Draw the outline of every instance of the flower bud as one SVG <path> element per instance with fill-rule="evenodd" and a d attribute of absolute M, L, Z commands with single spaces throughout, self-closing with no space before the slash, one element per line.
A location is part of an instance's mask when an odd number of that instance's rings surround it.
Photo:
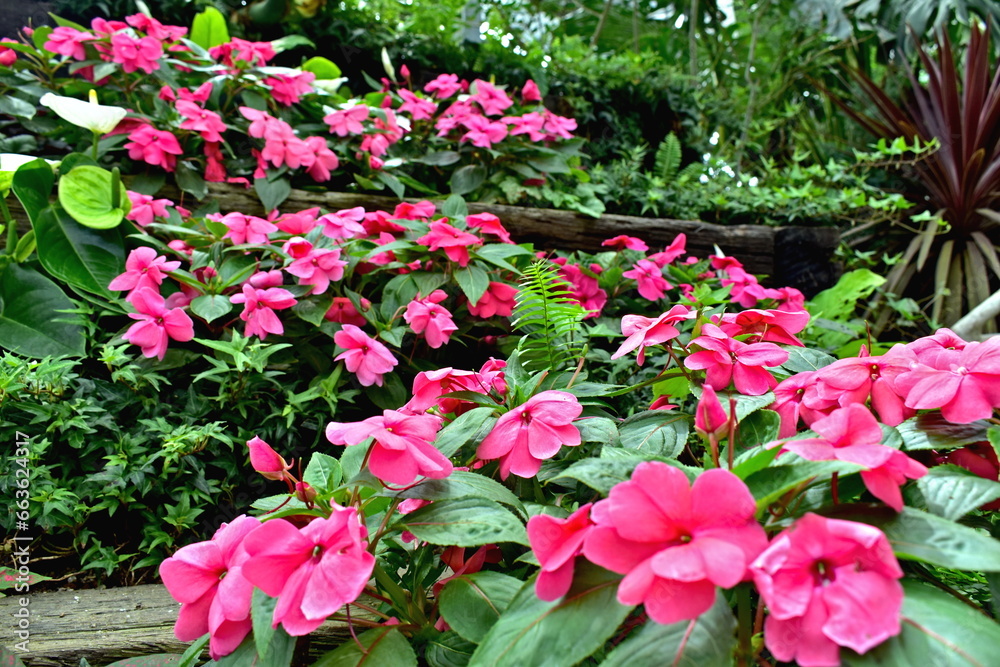
<path fill-rule="evenodd" d="M 318 494 L 311 486 L 308 482 L 300 481 L 295 484 L 295 497 L 302 502 L 310 504 L 314 501 Z"/>
<path fill-rule="evenodd" d="M 268 479 L 279 481 L 285 479 L 287 475 L 287 471 L 291 466 L 266 442 L 256 436 L 247 443 L 252 467 L 263 476 Z"/>

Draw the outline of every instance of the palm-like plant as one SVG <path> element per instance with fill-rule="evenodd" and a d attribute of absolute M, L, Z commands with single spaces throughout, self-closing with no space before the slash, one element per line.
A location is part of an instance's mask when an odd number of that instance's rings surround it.
<path fill-rule="evenodd" d="M 917 284 L 913 278 L 923 278 L 925 286 L 933 285 L 930 314 L 932 321 L 951 325 L 967 308 L 975 306 L 991 294 L 989 269 L 1000 279 L 1000 261 L 995 244 L 995 233 L 1000 214 L 995 210 L 1000 200 L 1000 68 L 994 72 L 989 59 L 989 32 L 973 25 L 961 71 L 955 61 L 950 40 L 945 32 L 938 33 L 935 56 L 914 36 L 920 68 L 906 67 L 912 99 L 900 106 L 878 84 L 857 70 L 851 72 L 873 108 L 870 114 L 859 113 L 839 99 L 840 107 L 873 135 L 888 139 L 903 137 L 926 144 L 936 138 L 941 148 L 912 166 L 921 189 L 914 201 L 925 200 L 931 213 L 920 232 L 911 237 L 901 259 L 888 274 L 885 289 L 898 294 Z M 928 260 L 936 256 L 932 271 Z"/>

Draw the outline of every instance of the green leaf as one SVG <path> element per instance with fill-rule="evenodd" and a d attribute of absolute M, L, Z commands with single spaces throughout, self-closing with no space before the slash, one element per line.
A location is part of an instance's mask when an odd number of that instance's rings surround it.
<path fill-rule="evenodd" d="M 487 272 L 480 267 L 470 263 L 466 268 L 461 268 L 455 271 L 454 276 L 470 303 L 475 304 L 480 300 L 488 288 L 490 280 Z"/>
<path fill-rule="evenodd" d="M 580 432 L 582 442 L 590 442 L 613 446 L 619 446 L 618 425 L 614 420 L 603 417 L 586 417 L 573 422 Z"/>
<path fill-rule="evenodd" d="M 442 479 L 427 479 L 397 494 L 397 498 L 409 499 L 413 498 L 433 501 L 449 499 L 480 498 L 505 504 L 513 508 L 527 521 L 528 514 L 522 502 L 508 489 L 497 481 L 478 473 L 456 470 L 449 477 Z"/>
<path fill-rule="evenodd" d="M 903 440 L 902 450 L 907 451 L 931 449 L 944 450 L 952 449 L 987 440 L 987 431 L 990 425 L 987 421 L 981 420 L 967 424 L 953 424 L 944 420 L 939 412 L 921 414 L 900 424 L 896 428 Z"/>
<path fill-rule="evenodd" d="M 106 667 L 160 667 L 175 666 L 180 664 L 182 656 L 178 654 L 157 653 L 153 654 L 123 659 L 106 665 Z"/>
<path fill-rule="evenodd" d="M 867 298 L 875 288 L 884 283 L 886 279 L 866 269 L 859 269 L 843 274 L 835 286 L 819 293 L 813 298 L 808 307 L 809 312 L 815 317 L 821 316 L 826 319 L 833 320 L 846 320 L 852 315 L 859 300 Z"/>
<path fill-rule="evenodd" d="M 420 540 L 440 545 L 469 547 L 502 542 L 511 542 L 528 545 L 525 526 L 510 512 L 495 502 L 479 498 L 465 498 L 456 500 L 440 500 L 401 517 L 396 523 L 395 528 L 409 530 Z"/>
<path fill-rule="evenodd" d="M 207 50 L 213 47 L 229 42 L 230 38 L 225 17 L 218 9 L 209 6 L 194 17 L 190 33 L 190 40 Z"/>
<path fill-rule="evenodd" d="M 116 277 L 125 271 L 125 250 L 120 234 L 115 230 L 98 230 L 85 227 L 73 219 L 62 208 L 48 207 L 40 213 L 32 223 L 36 236 L 38 257 L 45 269 L 53 276 L 77 288 L 111 299 L 116 295 L 106 287 Z"/>
<path fill-rule="evenodd" d="M 458 162 L 461 158 L 461 154 L 455 151 L 446 150 L 440 151 L 430 152 L 412 161 L 432 166 L 449 166 Z M 445 216 L 451 218 L 446 213 L 442 212 Z"/>
<path fill-rule="evenodd" d="M 322 656 L 312 667 L 382 667 L 417 667 L 417 657 L 406 638 L 396 628 L 384 627 L 370 630 L 358 635 L 358 640 L 364 648 L 364 653 L 355 641 L 347 641 L 337 649 Z"/>
<path fill-rule="evenodd" d="M 561 479 L 574 479 L 607 496 L 613 486 L 628 480 L 637 465 L 647 460 L 661 460 L 662 457 L 641 455 L 629 450 L 613 447 L 604 447 L 600 458 L 586 458 L 574 463 L 548 482 L 556 482 Z M 663 461 L 669 465 L 680 468 L 687 473 L 684 467 L 673 461 Z"/>
<path fill-rule="evenodd" d="M 321 56 L 316 56 L 310 58 L 303 63 L 300 68 L 304 71 L 312 72 L 316 75 L 316 79 L 325 80 L 331 80 L 336 79 L 342 76 L 342 71 L 333 61 Z"/>
<path fill-rule="evenodd" d="M 276 54 L 302 46 L 309 47 L 315 49 L 316 44 L 309 39 L 301 35 L 294 34 L 290 34 L 271 41 L 270 43 Z"/>
<path fill-rule="evenodd" d="M 332 304 L 332 299 L 319 297 L 313 299 L 301 300 L 296 303 L 292 309 L 296 316 L 305 321 L 317 327 L 322 326 L 325 321 L 325 316 Z"/>
<path fill-rule="evenodd" d="M 258 656 L 263 658 L 273 637 L 275 630 L 271 625 L 274 610 L 277 604 L 277 598 L 272 598 L 259 589 L 254 587 L 252 598 L 251 616 L 253 627 L 253 638 Z"/>
<path fill-rule="evenodd" d="M 452 630 L 441 634 L 430 639 L 424 649 L 424 659 L 429 667 L 465 667 L 469 662 L 475 649 L 476 645 L 463 639 Z"/>
<path fill-rule="evenodd" d="M 83 356 L 85 352 L 85 329 L 81 326 L 61 321 L 70 316 L 59 312 L 74 308 L 74 304 L 54 282 L 36 271 L 14 264 L 9 264 L 0 278 L 0 343 L 4 348 L 22 355 L 35 358 L 62 355 Z"/>
<path fill-rule="evenodd" d="M 342 472 L 340 464 L 335 458 L 320 452 L 314 452 L 303 474 L 303 481 L 309 484 L 319 493 L 325 493 L 338 487 L 342 480 Z"/>
<path fill-rule="evenodd" d="M 770 410 L 760 410 L 751 414 L 739 424 L 737 438 L 739 449 L 747 449 L 774 441 L 778 438 L 781 420 L 779 415 L 775 412 Z"/>
<path fill-rule="evenodd" d="M 447 457 L 451 457 L 465 445 L 474 439 L 494 413 L 494 409 L 487 407 L 476 407 L 462 414 L 440 431 L 434 441 L 435 446 Z"/>
<path fill-rule="evenodd" d="M 441 614 L 453 630 L 469 641 L 476 643 L 480 642 L 504 611 L 521 588 L 524 582 L 513 577 L 496 572 L 484 571 L 469 575 L 463 575 L 451 581 L 442 589 L 439 597 Z"/>
<path fill-rule="evenodd" d="M 17 169 L 13 177 L 11 187 L 31 221 L 35 220 L 41 212 L 49 206 L 49 200 L 55 181 L 55 175 L 50 165 L 44 160 L 38 159 L 23 165 Z"/>
<path fill-rule="evenodd" d="M 441 207 L 441 214 L 453 221 L 461 219 L 464 220 L 469 214 L 468 207 L 463 197 L 459 195 L 450 195 Z"/>
<path fill-rule="evenodd" d="M 19 653 L 9 649 L 5 646 L 0 646 L 0 664 L 4 667 L 25 667 L 24 663 L 21 659 Z M 12 639 L 10 643 L 16 643 Z"/>
<path fill-rule="evenodd" d="M 84 226 L 96 229 L 110 229 L 119 225 L 131 208 L 131 203 L 124 185 L 119 179 L 118 206 L 114 206 L 112 191 L 114 181 L 112 172 L 99 167 L 82 165 L 75 167 L 68 173 L 62 175 L 59 181 L 58 192 L 59 201 L 64 210 L 75 220 Z"/>
<path fill-rule="evenodd" d="M 736 642 L 735 632 L 736 620 L 723 593 L 718 590 L 715 601 L 708 611 L 693 620 L 664 625 L 649 621 L 637 632 L 616 647 L 601 664 L 601 667 L 660 667 L 664 665 L 679 667 L 731 667 L 733 649 Z"/>
<path fill-rule="evenodd" d="M 919 582 L 903 579 L 904 596 L 902 610 L 902 632 L 861 656 L 847 650 L 840 651 L 844 663 L 853 667 L 906 667 L 930 665 L 937 667 L 987 667 L 997 664 L 997 658 L 1000 654 L 1000 626 L 985 615 L 940 590 Z"/>
<path fill-rule="evenodd" d="M 892 544 L 896 555 L 901 558 L 921 561 L 950 568 L 988 572 L 1000 572 L 1000 542 L 983 532 L 910 507 L 904 507 L 902 513 L 887 521 L 876 521 L 872 522 L 883 530 Z"/>
<path fill-rule="evenodd" d="M 533 580 L 526 582 L 474 653 L 470 667 L 515 667 L 544 664 L 548 667 L 569 667 L 578 663 L 599 649 L 614 632 L 633 608 L 619 604 L 616 598 L 620 576 L 586 563 L 579 563 L 573 586 L 562 599 L 550 602 L 539 599 L 535 593 Z"/>
<path fill-rule="evenodd" d="M 485 167 L 480 165 L 467 165 L 455 170 L 449 182 L 452 194 L 457 195 L 465 195 L 474 191 L 482 185 L 487 176 L 487 171 Z"/>
<path fill-rule="evenodd" d="M 668 411 L 650 410 L 634 415 L 624 421 L 619 428 L 619 436 L 623 448 L 645 452 L 673 459 L 680 454 L 685 446 L 689 428 L 687 418 Z"/>
<path fill-rule="evenodd" d="M 175 177 L 178 187 L 182 190 L 192 195 L 195 199 L 200 201 L 207 196 L 208 188 L 206 181 L 201 173 L 185 161 L 177 161 L 175 172 Z"/>
<path fill-rule="evenodd" d="M 191 301 L 190 308 L 191 312 L 209 323 L 228 314 L 232 310 L 233 306 L 229 298 L 223 295 L 216 294 L 214 295 L 204 295 L 197 297 Z"/>
<path fill-rule="evenodd" d="M 0 114 L 29 119 L 34 118 L 36 111 L 36 107 L 31 103 L 19 98 L 7 91 L 4 95 L 0 95 Z"/>
<path fill-rule="evenodd" d="M 791 374 L 796 374 L 802 372 L 818 370 L 836 361 L 836 358 L 821 351 L 812 348 L 793 346 L 787 346 L 783 348 L 788 352 L 789 356 L 787 361 L 781 365 L 781 368 Z"/>
<path fill-rule="evenodd" d="M 949 465 L 931 467 L 925 475 L 916 481 L 916 486 L 925 501 L 927 509 L 932 513 L 950 520 L 958 520 L 976 508 L 1000 498 L 1000 483 L 980 477 L 963 468 Z"/>
<path fill-rule="evenodd" d="M 181 662 L 177 663 L 177 667 L 193 667 L 201 662 L 201 656 L 208 645 L 211 635 L 207 633 L 188 646 L 181 658 Z"/>
<path fill-rule="evenodd" d="M 858 465 L 839 461 L 805 461 L 771 466 L 750 474 L 745 481 L 752 494 L 757 500 L 758 508 L 763 508 L 776 501 L 787 492 L 813 478 L 826 478 L 834 473 L 847 474 L 860 471 L 862 467 Z"/>

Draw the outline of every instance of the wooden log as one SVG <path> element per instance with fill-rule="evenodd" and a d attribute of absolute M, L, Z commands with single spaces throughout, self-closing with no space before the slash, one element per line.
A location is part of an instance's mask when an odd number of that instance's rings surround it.
<path fill-rule="evenodd" d="M 811 296 L 835 283 L 840 272 L 832 256 L 839 243 L 839 230 L 829 227 L 773 227 L 753 225 L 721 225 L 696 221 L 638 217 L 608 214 L 595 219 L 573 211 L 528 208 L 504 205 L 471 203 L 467 206 L 472 213 L 490 212 L 498 216 L 517 242 L 533 242 L 538 249 L 600 251 L 602 241 L 623 234 L 641 238 L 654 250 L 666 247 L 680 232 L 687 235 L 687 248 L 690 254 L 703 258 L 713 253 L 716 246 L 741 261 L 749 272 L 766 278 L 763 282 L 769 286 L 794 286 Z M 331 211 L 359 206 L 369 209 L 391 210 L 400 202 L 396 198 L 364 194 L 294 190 L 280 208 L 284 211 L 296 211 L 318 206 Z M 254 215 L 263 215 L 265 211 L 254 191 L 223 184 L 211 183 L 205 201 L 199 203 L 173 186 L 167 186 L 158 194 L 190 208 L 212 201 L 216 202 L 222 212 L 237 211 Z M 12 213 L 22 229 L 28 229 L 26 216 L 14 198 L 10 198 Z"/>
<path fill-rule="evenodd" d="M 180 607 L 162 585 L 142 585 L 122 588 L 21 594 L 15 593 L 0 599 L 0 615 L 3 619 L 3 642 L 11 651 L 19 640 L 13 632 L 17 622 L 12 615 L 19 607 L 19 597 L 29 597 L 30 616 L 28 653 L 17 653 L 28 667 L 65 667 L 77 665 L 82 657 L 96 666 L 127 658 L 158 653 L 183 653 L 188 646 L 174 637 L 173 628 Z M 350 636 L 346 624 L 329 620 L 310 636 L 309 654 L 314 658 L 338 645 Z M 354 613 L 355 618 L 369 618 L 365 613 Z"/>
<path fill-rule="evenodd" d="M 836 279 L 836 268 L 832 261 L 833 253 L 839 243 L 839 232 L 836 228 L 788 227 L 778 228 L 754 225 L 726 225 L 661 218 L 649 218 L 609 214 L 594 218 L 572 211 L 540 209 L 494 204 L 469 203 L 468 207 L 471 213 L 489 212 L 498 216 L 517 242 L 530 242 L 540 249 L 600 251 L 603 240 L 622 234 L 640 237 L 653 249 L 668 245 L 680 232 L 687 234 L 687 250 L 694 256 L 705 257 L 713 253 L 715 246 L 739 259 L 751 273 L 770 277 L 766 284 L 777 286 L 789 284 L 781 281 L 807 275 L 803 285 L 810 294 L 832 285 Z M 295 211 L 318 206 L 331 211 L 359 206 L 369 209 L 391 210 L 400 201 L 396 198 L 365 194 L 294 190 L 280 208 L 285 211 Z M 263 216 L 264 210 L 253 191 L 220 184 L 209 184 L 208 200 L 215 200 L 223 212 L 236 211 Z M 175 188 L 165 188 L 160 195 L 182 202 L 185 195 Z M 793 261 L 795 266 L 784 268 L 787 261 Z"/>

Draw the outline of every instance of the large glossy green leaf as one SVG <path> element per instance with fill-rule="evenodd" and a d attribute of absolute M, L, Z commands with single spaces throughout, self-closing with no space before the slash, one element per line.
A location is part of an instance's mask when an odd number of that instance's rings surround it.
<path fill-rule="evenodd" d="M 465 667 L 469 662 L 477 645 L 467 641 L 453 631 L 448 631 L 430 639 L 424 647 L 424 659 L 429 667 Z"/>
<path fill-rule="evenodd" d="M 418 539 L 440 545 L 469 547 L 502 542 L 528 543 L 525 527 L 516 516 L 495 502 L 480 498 L 465 498 L 456 500 L 440 500 L 404 516 L 397 522 L 396 527 L 411 531 Z"/>
<path fill-rule="evenodd" d="M 463 292 L 472 304 L 478 303 L 488 288 L 490 280 L 489 275 L 481 267 L 471 264 L 466 267 L 457 269 L 454 273 L 455 278 Z"/>
<path fill-rule="evenodd" d="M 947 450 L 986 440 L 989 424 L 984 419 L 967 424 L 955 424 L 945 421 L 939 412 L 921 414 L 900 424 L 896 428 L 903 440 L 902 449 L 907 451 L 931 449 Z"/>
<path fill-rule="evenodd" d="M 712 607 L 695 619 L 667 625 L 661 625 L 650 620 L 641 629 L 615 648 L 601 664 L 602 667 L 660 667 L 667 664 L 676 667 L 732 667 L 732 652 L 736 642 L 735 632 L 736 620 L 724 596 L 720 590 Z"/>
<path fill-rule="evenodd" d="M 580 563 L 573 586 L 563 598 L 552 602 L 539 599 L 535 593 L 533 580 L 526 583 L 483 640 L 470 662 L 470 667 L 568 667 L 576 664 L 599 649 L 614 632 L 632 609 L 618 603 L 616 596 L 620 576 L 586 563 Z"/>
<path fill-rule="evenodd" d="M 449 582 L 441 591 L 439 598 L 441 614 L 447 622 L 460 636 L 474 643 L 479 643 L 509 605 L 524 583 L 519 579 L 496 572 L 484 571 L 468 575 L 463 575 Z"/>
<path fill-rule="evenodd" d="M 1000 657 L 1000 626 L 988 617 L 942 591 L 919 582 L 904 580 L 903 584 L 905 595 L 902 611 L 902 632 L 860 657 L 848 650 L 842 650 L 841 657 L 844 664 L 854 667 L 912 667 L 916 666 L 951 667 L 991 667 L 998 664 Z"/>
<path fill-rule="evenodd" d="M 341 484 L 343 474 L 340 463 L 337 459 L 321 452 L 314 452 L 311 457 L 302 477 L 303 481 L 309 484 L 319 493 L 325 493 L 334 489 Z"/>
<path fill-rule="evenodd" d="M 492 421 L 493 409 L 488 407 L 478 407 L 464 413 L 442 429 L 438 434 L 434 442 L 435 446 L 446 456 L 452 456 L 462 447 L 474 439 L 476 435 L 482 431 L 485 424 Z"/>
<path fill-rule="evenodd" d="M 117 206 L 113 195 L 114 179 L 111 171 L 95 166 L 80 165 L 60 177 L 58 188 L 58 197 L 61 206 L 72 218 L 84 226 L 96 229 L 110 229 L 119 225 L 131 208 L 131 203 L 124 185 L 119 179 L 117 185 L 118 189 Z"/>
<path fill-rule="evenodd" d="M 73 219 L 61 208 L 51 206 L 41 211 L 32 223 L 36 236 L 38 256 L 43 266 L 52 276 L 80 289 L 112 299 L 116 294 L 107 289 L 108 284 L 125 270 L 125 250 L 120 234 L 115 230 L 98 230 L 85 227 Z"/>
<path fill-rule="evenodd" d="M 84 327 L 63 321 L 73 316 L 59 312 L 74 308 L 74 304 L 53 281 L 34 270 L 15 264 L 9 264 L 0 278 L 0 345 L 9 350 L 28 357 L 39 357 L 65 355 L 82 356 L 85 351 Z"/>
<path fill-rule="evenodd" d="M 38 159 L 19 167 L 14 174 L 11 187 L 32 223 L 42 211 L 49 206 L 49 200 L 55 181 L 55 176 L 51 166 L 44 160 Z"/>
<path fill-rule="evenodd" d="M 682 452 L 685 445 L 689 427 L 687 418 L 674 413 L 657 410 L 651 410 L 634 415 L 623 422 L 618 430 L 622 448 L 639 451 L 669 458 L 674 458 Z"/>
<path fill-rule="evenodd" d="M 196 15 L 193 21 L 190 36 L 191 40 L 206 50 L 229 41 L 230 39 L 225 17 L 219 10 L 209 5 L 200 13 Z"/>
<path fill-rule="evenodd" d="M 982 505 L 1000 498 L 1000 483 L 980 477 L 969 471 L 955 466 L 948 465 L 931 467 L 925 476 L 916 481 L 916 486 L 928 510 L 934 514 L 950 520 L 956 520 Z"/>
<path fill-rule="evenodd" d="M 897 556 L 902 558 L 922 561 L 949 568 L 995 572 L 1000 571 L 1000 542 L 985 533 L 940 517 L 905 506 L 901 513 L 889 521 L 876 523 L 887 535 Z"/>
<path fill-rule="evenodd" d="M 526 521 L 528 517 L 526 509 L 518 497 L 497 481 L 477 473 L 455 470 L 449 477 L 442 479 L 427 479 L 397 494 L 398 498 L 414 498 L 434 501 L 447 499 L 480 498 L 498 502 L 513 507 Z"/>
<path fill-rule="evenodd" d="M 854 464 L 838 461 L 802 461 L 780 465 L 773 465 L 752 473 L 744 480 L 758 503 L 758 507 L 762 508 L 778 500 L 782 495 L 798 486 L 815 478 L 826 478 L 835 473 L 845 474 L 861 471 L 862 467 Z"/>
<path fill-rule="evenodd" d="M 312 667 L 417 667 L 416 655 L 406 638 L 396 629 L 389 627 L 371 629 L 357 636 L 358 642 L 349 640 L 335 650 L 324 655 Z M 357 646 L 360 641 L 361 647 Z"/>

